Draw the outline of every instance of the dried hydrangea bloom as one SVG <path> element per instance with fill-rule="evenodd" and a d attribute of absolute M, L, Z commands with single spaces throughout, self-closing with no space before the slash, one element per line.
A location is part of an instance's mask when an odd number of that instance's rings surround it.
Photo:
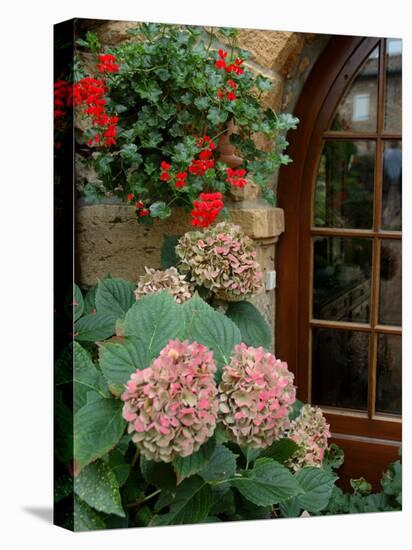
<path fill-rule="evenodd" d="M 231 301 L 237 301 L 256 294 L 262 287 L 260 266 L 256 260 L 256 254 L 253 241 L 242 232 L 240 227 L 226 222 L 222 222 L 201 232 L 199 231 L 188 232 L 180 238 L 176 250 L 177 255 L 180 259 L 179 271 L 190 274 L 191 279 L 196 285 L 203 286 L 211 290 L 219 298 Z"/>
<path fill-rule="evenodd" d="M 293 383 L 294 376 L 288 369 L 286 363 L 281 361 L 261 347 L 257 348 L 249 347 L 242 343 L 235 347 L 230 364 L 224 367 L 222 378 L 219 388 L 219 417 L 229 437 L 241 446 L 260 448 L 265 448 L 282 436 L 289 425 L 288 417 L 296 397 L 296 389 Z"/>
<path fill-rule="evenodd" d="M 304 405 L 301 409 L 299 416 L 291 422 L 290 431 L 288 437 L 298 444 L 299 448 L 288 461 L 288 466 L 295 471 L 307 466 L 321 467 L 325 451 L 328 446 L 328 440 L 331 436 L 329 429 L 329 424 L 327 423 L 322 411 L 319 407 L 314 407 L 310 405 Z"/>
<path fill-rule="evenodd" d="M 140 277 L 135 293 L 136 299 L 138 299 L 146 295 L 155 293 L 161 291 L 166 291 L 173 296 L 177 303 L 183 303 L 192 297 L 192 285 L 186 280 L 184 275 L 179 274 L 175 267 L 171 267 L 163 271 L 145 267 L 146 274 Z"/>
<path fill-rule="evenodd" d="M 175 458 L 188 456 L 197 451 L 204 442 L 213 435 L 216 426 L 218 407 L 217 390 L 214 378 L 216 367 L 212 352 L 198 342 L 191 343 L 187 341 L 171 340 L 149 367 L 143 370 L 137 370 L 131 377 L 122 396 L 124 402 L 123 416 L 128 423 L 128 432 L 133 434 L 132 439 L 146 458 L 157 461 L 170 462 Z"/>

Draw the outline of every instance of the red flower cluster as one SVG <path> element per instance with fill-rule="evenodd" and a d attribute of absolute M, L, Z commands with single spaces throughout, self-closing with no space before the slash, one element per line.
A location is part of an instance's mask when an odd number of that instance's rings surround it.
<path fill-rule="evenodd" d="M 215 63 L 215 67 L 219 69 L 223 69 L 228 73 L 232 72 L 238 75 L 243 74 L 243 69 L 240 65 L 245 61 L 239 58 L 236 58 L 234 63 L 228 64 L 226 63 L 225 59 L 227 55 L 227 52 L 221 49 L 217 52 L 220 58 Z"/>
<path fill-rule="evenodd" d="M 228 169 L 227 167 L 227 176 L 226 181 L 230 183 L 231 183 L 232 186 L 236 187 L 243 188 L 246 183 L 246 179 L 243 178 L 246 174 L 246 170 L 244 169 L 233 169 L 229 167 Z"/>
<path fill-rule="evenodd" d="M 115 73 L 119 72 L 119 66 L 116 62 L 116 58 L 114 55 L 108 54 L 101 54 L 103 55 L 99 55 L 99 62 L 97 65 L 99 72 L 104 73 Z"/>
<path fill-rule="evenodd" d="M 224 205 L 222 199 L 222 195 L 219 191 L 214 193 L 201 193 L 199 197 L 201 201 L 195 200 L 193 204 L 194 208 L 191 212 L 192 219 L 190 223 L 194 226 L 201 227 L 208 227 L 215 219 L 218 216 Z"/>
<path fill-rule="evenodd" d="M 181 187 L 185 187 L 186 185 L 187 172 L 178 172 L 176 176 L 175 187 L 177 188 Z"/>
<path fill-rule="evenodd" d="M 140 217 L 144 217 L 150 214 L 150 211 L 144 207 L 144 203 L 140 200 L 138 200 L 135 204 L 136 209 L 137 211 L 137 215 Z M 133 193 L 127 195 L 128 202 L 133 202 L 135 201 L 135 197 Z"/>
<path fill-rule="evenodd" d="M 74 105 L 85 107 L 83 112 L 91 117 L 94 126 L 101 131 L 101 135 L 97 132 L 92 139 L 89 140 L 89 145 L 92 145 L 93 141 L 97 143 L 101 140 L 103 145 L 108 146 L 116 144 L 115 138 L 117 131 L 118 116 L 108 116 L 105 109 L 106 100 L 103 96 L 108 91 L 104 81 L 90 77 L 86 77 L 74 84 L 73 91 Z"/>
<path fill-rule="evenodd" d="M 236 58 L 234 63 L 228 65 L 225 60 L 227 52 L 220 49 L 218 52 L 219 58 L 215 63 L 215 67 L 219 69 L 224 69 L 228 73 L 234 72 L 237 75 L 243 74 L 243 70 L 240 65 L 244 62 L 241 58 Z M 216 95 L 221 99 L 225 97 L 230 101 L 235 100 L 237 96 L 234 91 L 238 86 L 236 82 L 232 79 L 230 79 L 226 82 L 230 89 L 225 90 L 219 89 Z"/>
<path fill-rule="evenodd" d="M 199 159 L 194 158 L 191 162 L 190 166 L 188 167 L 188 171 L 192 174 L 196 175 L 203 176 L 208 169 L 214 168 L 215 164 L 215 160 L 213 158 L 213 151 L 216 147 L 215 143 L 211 139 L 209 136 L 204 136 L 197 139 L 197 143 L 199 147 L 203 147 L 202 151 L 199 154 Z"/>
<path fill-rule="evenodd" d="M 73 90 L 71 85 L 68 81 L 60 80 L 54 83 L 54 118 L 56 119 L 63 118 L 67 113 L 67 109 L 72 105 L 73 99 Z"/>

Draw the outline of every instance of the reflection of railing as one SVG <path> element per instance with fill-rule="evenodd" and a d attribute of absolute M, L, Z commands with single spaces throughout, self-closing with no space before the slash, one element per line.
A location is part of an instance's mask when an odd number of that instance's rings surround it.
<path fill-rule="evenodd" d="M 370 294 L 370 280 L 366 280 L 348 289 L 344 292 L 334 297 L 322 305 L 319 311 L 319 319 L 349 320 L 350 319 L 354 321 L 368 318 L 368 315 L 364 313 L 368 313 Z"/>

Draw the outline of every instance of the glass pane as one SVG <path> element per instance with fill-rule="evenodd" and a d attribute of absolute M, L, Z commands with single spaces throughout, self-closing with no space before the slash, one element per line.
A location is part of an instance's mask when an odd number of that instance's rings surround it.
<path fill-rule="evenodd" d="M 318 319 L 357 322 L 369 322 L 370 314 L 370 301 L 372 246 L 372 239 L 330 237 L 315 237 L 314 242 L 314 265 L 313 282 L 314 286 L 313 301 L 313 317 Z"/>
<path fill-rule="evenodd" d="M 401 141 L 385 141 L 383 155 L 383 181 L 382 228 L 386 230 L 401 230 L 402 226 L 402 215 L 401 211 L 402 201 L 402 154 Z"/>
<path fill-rule="evenodd" d="M 331 126 L 331 130 L 375 132 L 377 124 L 378 82 L 379 48 L 378 46 L 369 56 L 354 80 L 349 86 L 345 94 L 339 104 Z"/>
<path fill-rule="evenodd" d="M 379 321 L 381 324 L 394 325 L 401 325 L 402 321 L 402 245 L 401 241 L 395 240 L 386 240 L 381 242 L 380 282 L 380 292 Z"/>
<path fill-rule="evenodd" d="M 378 337 L 378 353 L 377 376 L 376 403 L 376 411 L 380 412 L 396 414 L 401 414 L 402 404 L 402 347 L 401 336 L 380 334 Z"/>
<path fill-rule="evenodd" d="M 316 182 L 315 195 L 314 225 L 318 227 L 335 227 L 344 228 L 371 229 L 373 221 L 373 201 L 375 154 L 375 143 L 371 141 L 326 141 L 322 153 Z"/>
<path fill-rule="evenodd" d="M 401 133 L 402 129 L 402 40 L 398 39 L 388 39 L 386 45 L 386 76 L 385 99 L 385 131 L 392 133 Z"/>
<path fill-rule="evenodd" d="M 367 406 L 368 380 L 369 345 L 369 333 L 317 328 L 312 331 L 313 338 L 312 347 L 312 400 L 315 404 L 327 406 L 366 410 Z"/>

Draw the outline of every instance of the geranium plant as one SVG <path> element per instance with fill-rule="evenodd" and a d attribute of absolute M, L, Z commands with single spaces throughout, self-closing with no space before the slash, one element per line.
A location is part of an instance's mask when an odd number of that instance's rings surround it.
<path fill-rule="evenodd" d="M 81 181 L 81 190 L 86 196 L 115 195 L 135 205 L 138 222 L 150 223 L 156 218 L 167 218 L 175 205 L 191 210 L 191 224 L 207 227 L 224 209 L 224 197 L 232 187 L 244 187 L 249 176 L 260 186 L 263 197 L 273 204 L 274 197 L 272 189 L 273 177 L 278 167 L 291 161 L 284 151 L 287 146 L 285 135 L 288 130 L 296 127 L 297 119 L 288 114 L 277 114 L 263 103 L 264 95 L 272 86 L 270 80 L 254 73 L 247 61 L 250 54 L 237 46 L 237 31 L 233 29 L 219 29 L 159 24 L 141 24 L 130 31 L 131 38 L 117 46 L 101 51 L 96 36 L 91 33 L 84 39 L 79 39 L 75 74 L 74 95 L 78 125 L 82 130 L 79 161 L 93 168 L 98 175 L 91 181 Z M 228 166 L 222 159 L 218 141 L 228 134 L 242 160 L 234 166 Z M 94 75 L 81 66 L 85 50 L 91 50 L 95 58 Z M 259 147 L 255 138 L 261 136 L 271 143 L 268 148 Z"/>

